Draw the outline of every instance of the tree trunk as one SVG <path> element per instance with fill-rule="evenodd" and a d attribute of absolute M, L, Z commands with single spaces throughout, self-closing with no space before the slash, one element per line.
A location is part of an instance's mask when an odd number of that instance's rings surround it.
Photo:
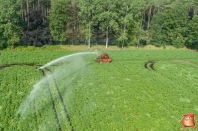
<path fill-rule="evenodd" d="M 150 6 L 149 9 L 148 13 L 148 17 L 147 30 L 151 27 L 150 26 L 151 14 L 152 6 Z"/>
<path fill-rule="evenodd" d="M 40 0 L 38 0 L 38 8 L 40 8 Z"/>
<path fill-rule="evenodd" d="M 24 19 L 24 17 L 23 14 L 24 16 L 23 12 L 24 14 L 23 9 L 23 2 L 21 0 L 21 17 L 23 21 Z"/>
<path fill-rule="evenodd" d="M 91 24 L 89 20 L 88 31 L 88 47 L 90 50 L 90 41 L 91 37 L 90 39 L 91 35 L 90 33 L 92 32 L 90 31 L 91 29 L 91 26 L 90 28 Z"/>
<path fill-rule="evenodd" d="M 126 34 L 126 20 L 125 20 L 123 32 L 125 37 Z M 122 44 L 122 48 L 124 48 L 125 40 L 123 40 Z"/>
<path fill-rule="evenodd" d="M 108 47 L 108 42 L 109 40 L 108 35 L 109 31 L 109 27 L 107 25 L 106 36 L 106 50 Z"/>
<path fill-rule="evenodd" d="M 29 26 L 29 0 L 27 0 L 26 5 L 27 3 L 27 8 L 26 11 L 27 9 L 26 13 L 27 11 L 27 16 L 28 28 Z"/>
<path fill-rule="evenodd" d="M 160 5 L 158 3 L 157 11 L 160 12 Z"/>
<path fill-rule="evenodd" d="M 51 7 L 50 8 L 54 5 L 53 0 L 51 0 L 50 3 Z"/>
<path fill-rule="evenodd" d="M 140 35 L 142 27 L 141 21 L 140 20 L 139 28 L 139 32 L 137 38 L 137 49 L 140 45 L 140 41 L 141 33 Z"/>
<path fill-rule="evenodd" d="M 196 11 L 197 10 L 193 9 L 193 16 L 196 15 Z"/>
<path fill-rule="evenodd" d="M 123 32 L 125 37 L 126 33 L 126 17 L 128 13 L 128 6 L 125 8 L 127 8 L 126 11 L 126 13 L 124 25 L 124 31 Z M 123 40 L 122 44 L 122 48 L 124 48 L 125 40 Z"/>

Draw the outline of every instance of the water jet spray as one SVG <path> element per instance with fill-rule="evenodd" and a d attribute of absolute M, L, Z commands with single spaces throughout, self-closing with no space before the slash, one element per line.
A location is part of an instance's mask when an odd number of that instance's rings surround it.
<path fill-rule="evenodd" d="M 98 56 L 98 53 L 96 49 L 95 51 L 91 52 L 82 52 L 78 53 L 65 56 L 61 57 L 50 62 L 40 67 L 39 69 L 43 69 L 52 65 L 59 63 L 61 61 L 65 60 L 74 56 L 84 55 L 89 54 L 93 54 Z"/>
<path fill-rule="evenodd" d="M 51 90 L 49 84 L 48 80 L 45 73 L 43 69 L 41 69 L 41 71 L 44 77 L 46 78 L 47 86 L 50 96 L 50 100 L 51 100 L 53 110 L 56 121 L 56 122 L 58 126 L 58 130 L 62 131 L 60 124 L 60 123 L 57 113 L 55 106 L 55 103 L 53 99 Z"/>
<path fill-rule="evenodd" d="M 61 94 L 57 84 L 54 76 L 52 71 L 50 69 L 46 68 L 45 69 L 50 72 L 53 78 L 56 89 L 58 93 L 59 97 L 61 101 L 61 103 L 64 109 L 64 112 L 68 121 L 69 121 L 69 123 L 72 129 L 72 131 L 74 131 L 74 130 L 71 120 L 70 116 L 68 112 L 65 104 L 63 100 L 63 98 Z M 41 69 L 42 71 L 44 70 L 42 69 Z"/>
<path fill-rule="evenodd" d="M 34 102 L 38 96 L 38 102 L 43 101 L 43 98 L 49 97 L 48 102 L 51 103 L 54 116 L 56 122 L 56 126 L 55 128 L 61 131 L 64 130 L 61 123 L 63 119 L 67 121 L 69 125 L 70 131 L 74 131 L 74 128 L 72 124 L 70 115 L 69 115 L 67 107 L 65 103 L 64 102 L 64 98 L 61 93 L 61 89 L 58 85 L 59 80 L 66 79 L 75 74 L 78 73 L 86 67 L 87 67 L 94 63 L 95 62 L 87 63 L 89 64 L 84 63 L 84 59 L 82 59 L 78 56 L 90 55 L 94 55 L 99 56 L 98 51 L 96 50 L 92 52 L 83 52 L 69 55 L 58 58 L 44 65 L 37 69 L 37 70 L 41 71 L 42 75 L 43 75 L 42 79 L 35 84 L 33 89 L 28 96 L 21 104 L 16 114 L 20 114 L 21 116 L 25 116 L 26 113 L 26 115 L 32 111 L 35 111 L 35 109 L 32 110 L 30 104 L 35 104 Z M 56 64 L 56 66 L 53 71 L 50 67 L 55 66 Z M 56 103 L 56 99 L 57 100 L 59 99 L 60 104 Z M 65 113 L 63 115 L 59 115 L 59 113 Z M 42 91 L 47 91 L 47 94 L 45 93 Z M 39 95 L 39 93 L 44 93 L 44 94 Z M 62 108 L 61 112 L 58 110 Z M 65 69 L 66 68 L 64 66 L 69 67 Z M 37 110 L 38 108 L 39 110 L 39 104 L 38 106 Z"/>

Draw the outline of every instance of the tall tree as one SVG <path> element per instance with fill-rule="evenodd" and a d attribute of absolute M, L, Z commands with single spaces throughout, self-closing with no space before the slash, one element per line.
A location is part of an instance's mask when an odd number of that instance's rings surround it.
<path fill-rule="evenodd" d="M 124 47 L 125 46 L 128 39 L 128 34 L 127 36 L 128 30 L 129 27 L 130 29 L 130 22 L 134 21 L 133 20 L 132 8 L 132 4 L 129 4 L 133 2 L 133 0 L 122 0 L 118 3 L 120 8 L 119 7 L 117 11 L 119 16 L 118 22 L 119 20 L 119 32 L 117 38 L 118 36 L 118 42 L 120 43 L 121 41 L 121 45 L 119 44 L 119 47 L 120 45 L 123 49 Z"/>
<path fill-rule="evenodd" d="M 118 1 L 114 1 L 108 0 L 104 1 L 100 0 L 98 4 L 99 5 L 101 6 L 96 7 L 97 14 L 95 18 L 100 26 L 99 26 L 101 31 L 105 33 L 106 41 L 105 39 L 106 43 L 106 48 L 108 48 L 109 39 L 109 35 L 110 33 L 114 33 L 118 31 L 118 13 L 116 11 L 118 7 L 116 6 L 117 2 Z"/>
<path fill-rule="evenodd" d="M 179 7 L 181 8 L 176 7 L 172 7 L 172 8 L 167 10 L 162 13 L 158 13 L 160 14 L 156 15 L 155 20 L 153 17 L 152 28 L 152 41 L 157 43 L 157 41 L 164 41 L 162 42 L 168 45 L 172 45 L 179 48 L 179 47 L 183 47 L 186 39 L 187 25 L 188 25 L 189 17 L 187 11 L 187 7 L 184 5 L 180 4 Z M 159 20 L 160 19 L 162 20 Z"/>
<path fill-rule="evenodd" d="M 143 13 L 145 5 L 145 1 L 143 0 L 134 0 L 132 4 L 131 2 L 131 11 L 133 18 L 133 19 L 131 22 L 130 20 L 129 36 L 130 34 L 129 40 L 133 42 L 133 45 L 136 45 L 138 48 L 140 44 L 143 39 L 145 39 L 145 35 L 146 35 L 143 29 L 143 24 L 142 26 L 143 18 Z"/>
<path fill-rule="evenodd" d="M 196 0 L 187 0 L 189 1 L 182 0 L 182 3 L 186 5 L 187 6 L 189 15 L 192 20 L 193 16 L 197 14 L 198 12 L 197 13 L 198 9 L 198 1 Z"/>
<path fill-rule="evenodd" d="M 51 5 L 51 0 L 21 0 L 20 7 L 21 5 L 21 16 L 23 20 L 29 24 L 28 19 L 29 21 L 28 16 L 27 14 L 31 12 L 33 10 L 40 9 L 43 16 L 46 17 L 48 16 L 48 12 Z M 43 19 L 44 21 L 47 19 Z"/>
<path fill-rule="evenodd" d="M 53 44 L 53 40 L 49 30 L 48 24 L 46 18 L 42 13 L 42 9 L 36 8 L 35 9 L 30 11 L 27 15 L 28 15 L 28 24 L 26 24 L 26 28 L 24 29 L 22 39 L 25 44 L 25 45 L 36 46 L 41 46 L 47 44 Z"/>
<path fill-rule="evenodd" d="M 20 1 L 18 0 L 11 0 L 7 1 L 3 0 L 0 0 L 0 9 L 1 7 L 0 14 L 0 48 L 12 47 L 13 48 L 20 43 L 20 37 L 22 32 L 20 16 Z"/>
<path fill-rule="evenodd" d="M 194 16 L 190 22 L 188 24 L 188 31 L 186 32 L 187 36 L 187 39 L 185 44 L 188 48 L 193 49 L 194 49 L 198 50 L 198 21 L 197 23 L 198 19 L 198 15 L 194 15 Z"/>
<path fill-rule="evenodd" d="M 49 18 L 50 22 L 49 24 L 50 28 L 50 31 L 55 41 L 58 42 L 62 43 L 62 42 L 66 41 L 66 32 L 65 34 L 67 24 L 69 19 L 68 14 L 68 1 L 66 0 L 55 0 L 57 1 L 53 1 L 53 4 L 50 10 Z"/>
<path fill-rule="evenodd" d="M 91 45 L 90 43 L 92 34 L 92 28 L 94 23 L 93 18 L 95 14 L 95 6 L 97 6 L 96 0 L 79 0 L 78 6 L 80 11 L 79 12 L 79 13 L 81 19 L 81 23 L 85 26 L 82 26 L 86 28 L 84 30 L 86 39 L 88 46 L 89 49 Z"/>
<path fill-rule="evenodd" d="M 78 5 L 79 1 L 78 3 L 79 0 L 69 0 L 68 7 L 68 13 L 67 13 L 69 18 L 66 29 L 66 36 L 69 42 L 70 42 L 71 40 L 72 44 L 77 44 L 77 42 L 81 39 L 82 35 L 80 27 L 80 21 L 79 10 Z"/>
<path fill-rule="evenodd" d="M 153 18 L 151 22 L 151 26 L 150 33 L 151 39 L 150 44 L 152 44 L 156 46 L 165 46 L 166 44 L 166 42 L 164 41 L 166 38 L 167 37 L 165 33 L 166 31 L 164 27 L 163 26 L 165 20 L 164 16 L 162 12 L 157 12 L 153 17 Z"/>
<path fill-rule="evenodd" d="M 185 36 L 186 34 L 189 17 L 187 12 L 187 8 L 186 6 L 181 4 L 179 9 L 176 7 L 171 9 L 166 12 L 165 13 L 165 20 L 164 25 L 167 30 L 167 35 L 168 37 L 167 42 L 176 47 L 183 47 L 185 42 Z"/>

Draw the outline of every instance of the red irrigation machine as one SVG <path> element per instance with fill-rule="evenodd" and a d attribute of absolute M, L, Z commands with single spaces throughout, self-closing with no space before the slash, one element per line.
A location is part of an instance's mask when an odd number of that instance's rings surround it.
<path fill-rule="evenodd" d="M 105 62 L 109 62 L 107 63 L 112 62 L 112 60 L 107 53 L 104 53 L 102 54 L 98 57 L 97 57 L 96 61 L 100 63 Z"/>

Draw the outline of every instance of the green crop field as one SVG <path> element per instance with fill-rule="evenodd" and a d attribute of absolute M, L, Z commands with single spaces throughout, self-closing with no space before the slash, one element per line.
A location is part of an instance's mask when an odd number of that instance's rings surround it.
<path fill-rule="evenodd" d="M 179 121 L 183 118 L 182 114 L 191 113 L 195 113 L 195 119 L 198 119 L 198 105 L 197 101 L 198 95 L 198 53 L 187 50 L 144 50 L 138 49 L 136 50 L 98 50 L 99 53 L 107 52 L 113 60 L 111 63 L 100 63 L 94 62 L 97 56 L 93 54 L 81 55 L 75 56 L 50 66 L 43 70 L 38 70 L 38 68 L 55 59 L 65 56 L 86 51 L 51 50 L 19 51 L 13 51 L 5 50 L 0 52 L 0 131 L 54 131 L 58 130 L 67 131 L 177 131 L 181 130 L 182 126 Z M 154 61 L 154 71 L 149 65 L 146 69 L 144 64 L 148 61 Z M 186 130 L 193 130 L 191 127 Z"/>

